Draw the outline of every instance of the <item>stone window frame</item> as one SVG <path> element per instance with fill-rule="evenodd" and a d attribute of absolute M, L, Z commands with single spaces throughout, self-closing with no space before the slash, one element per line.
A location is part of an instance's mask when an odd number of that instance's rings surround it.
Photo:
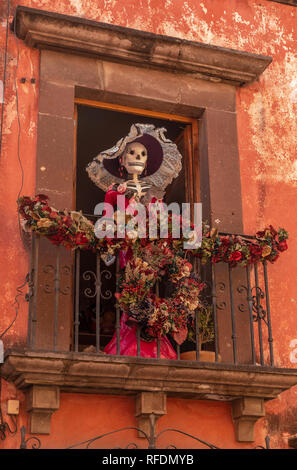
<path fill-rule="evenodd" d="M 29 46 L 40 49 L 39 106 L 38 118 L 36 192 L 48 194 L 54 206 L 60 208 L 73 206 L 73 187 L 75 135 L 74 114 L 75 99 L 84 99 L 190 117 L 199 120 L 199 139 L 200 191 L 204 217 L 212 224 L 216 218 L 221 220 L 220 229 L 225 232 L 243 233 L 240 174 L 237 139 L 236 106 L 236 87 L 247 85 L 258 78 L 273 59 L 267 57 L 183 40 L 24 7 L 17 7 L 13 28 L 18 36 Z M 136 395 L 136 415 L 141 428 L 145 430 L 152 412 L 158 417 L 166 413 L 166 396 L 231 401 L 237 438 L 241 441 L 253 441 L 253 425 L 264 412 L 263 403 L 297 383 L 295 370 L 245 365 L 189 363 L 185 361 L 156 361 L 144 358 L 108 357 L 69 352 L 69 340 L 72 328 L 71 321 L 72 301 L 66 300 L 62 307 L 64 313 L 59 318 L 60 339 L 56 351 L 8 350 L 2 370 L 2 376 L 14 382 L 17 387 L 28 392 L 28 409 L 31 419 L 31 432 L 49 433 L 51 414 L 59 407 L 59 391 L 132 394 Z M 52 340 L 48 336 L 49 322 L 45 299 L 40 293 L 38 322 L 43 326 L 39 340 L 40 349 L 46 349 Z M 243 359 L 247 349 L 245 327 L 247 319 L 243 317 L 238 323 L 238 335 Z M 61 254 L 61 263 L 72 264 L 71 256 L 64 250 Z M 48 242 L 43 251 L 51 262 L 53 254 Z"/>

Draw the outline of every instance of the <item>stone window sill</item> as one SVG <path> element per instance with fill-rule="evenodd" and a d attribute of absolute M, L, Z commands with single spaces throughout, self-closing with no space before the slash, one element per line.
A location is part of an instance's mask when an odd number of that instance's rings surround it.
<path fill-rule="evenodd" d="M 117 394 L 131 394 L 143 391 L 159 391 L 165 392 L 170 396 L 176 396 L 184 398 L 207 399 L 228 401 L 244 395 L 259 397 L 265 400 L 273 399 L 281 392 L 297 384 L 297 370 L 245 365 L 234 365 L 218 363 L 196 363 L 191 361 L 163 360 L 128 357 L 56 352 L 20 351 L 11 350 L 7 353 L 2 369 L 2 376 L 15 384 L 17 388 L 23 390 L 33 385 L 54 385 L 67 392 Z"/>
<path fill-rule="evenodd" d="M 14 21 L 16 33 L 19 38 L 23 39 L 28 46 L 43 49 L 50 49 L 68 53 L 99 57 L 116 62 L 157 69 L 168 70 L 172 72 L 189 74 L 197 78 L 201 78 L 217 82 L 223 82 L 238 86 L 245 85 L 257 79 L 270 63 L 273 58 L 264 56 L 186 40 L 155 34 L 70 16 L 30 8 L 18 5 Z"/>
<path fill-rule="evenodd" d="M 275 398 L 280 393 L 297 384 L 297 370 L 245 365 L 238 366 L 219 363 L 197 363 L 190 361 L 177 361 L 145 359 L 139 359 L 132 357 L 98 356 L 82 353 L 42 352 L 25 350 L 21 351 L 12 350 L 7 352 L 1 371 L 1 376 L 7 380 L 13 382 L 18 389 L 24 390 L 27 395 L 27 408 L 30 418 L 30 433 L 46 434 L 50 433 L 51 414 L 59 408 L 59 398 L 60 392 L 108 394 L 127 394 L 134 395 L 136 399 L 136 415 L 139 428 L 148 433 L 149 418 L 152 413 L 158 418 L 166 413 L 166 396 L 191 399 L 216 400 L 232 402 L 232 411 L 237 441 L 252 442 L 255 421 L 264 416 L 264 401 Z"/>

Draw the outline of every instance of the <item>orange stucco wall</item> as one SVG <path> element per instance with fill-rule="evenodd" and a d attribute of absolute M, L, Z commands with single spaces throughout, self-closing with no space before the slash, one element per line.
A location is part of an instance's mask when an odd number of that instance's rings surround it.
<path fill-rule="evenodd" d="M 270 284 L 272 319 L 276 365 L 284 367 L 297 367 L 290 361 L 291 341 L 297 338 L 296 256 L 297 252 L 297 158 L 296 154 L 297 142 L 297 8 L 264 0 L 153 0 L 18 0 L 11 1 L 11 20 L 17 4 L 177 37 L 260 54 L 272 56 L 273 61 L 258 82 L 237 91 L 238 134 L 245 233 L 252 233 L 268 224 L 285 227 L 290 233 L 289 251 L 283 254 L 275 265 L 270 267 Z M 16 289 L 23 283 L 28 269 L 28 258 L 20 239 L 16 209 L 16 200 L 19 193 L 34 195 L 38 92 L 39 54 L 37 50 L 29 49 L 9 32 L 7 80 L 5 99 L 3 144 L 0 165 L 1 216 L 0 235 L 1 266 L 0 273 L 0 333 L 4 330 L 14 318 Z M 222 447 L 250 447 L 263 443 L 266 432 L 270 433 L 273 447 L 286 447 L 288 431 L 297 433 L 293 418 L 297 410 L 297 387 L 266 404 L 267 417 L 258 421 L 255 432 L 256 440 L 254 444 L 240 444 L 235 441 L 230 405 L 224 403 L 176 399 L 168 399 L 168 414 L 159 421 L 159 429 L 171 426 L 191 433 Z M 62 394 L 60 410 L 53 415 L 51 435 L 42 437 L 43 447 L 64 447 L 110 430 L 124 426 L 135 426 L 133 398 L 84 395 Z M 5 337 L 5 347 L 16 343 L 26 336 L 27 305 L 21 297 L 18 319 Z M 18 425 L 27 425 L 24 395 L 3 381 L 1 401 L 5 413 L 7 398 L 20 398 L 21 410 Z M 0 2 L 0 58 L 4 49 L 6 2 Z M 179 447 L 192 447 L 192 442 L 182 437 L 171 436 L 166 443 L 174 443 Z M 7 437 L 0 446 L 14 448 L 19 446 L 19 435 Z M 18 127 L 15 81 L 17 82 L 20 128 L 18 153 Z M 117 444 L 128 442 L 128 437 L 119 438 Z M 19 80 L 22 76 L 28 79 L 23 85 Z M 30 82 L 31 78 L 37 79 L 35 85 Z M 136 440 L 132 430 L 130 437 Z M 18 49 L 19 62 L 16 70 Z"/>

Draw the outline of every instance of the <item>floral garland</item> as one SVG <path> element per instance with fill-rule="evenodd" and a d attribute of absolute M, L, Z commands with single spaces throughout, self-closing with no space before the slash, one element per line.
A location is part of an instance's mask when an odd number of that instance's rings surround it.
<path fill-rule="evenodd" d="M 137 245 L 145 246 L 155 244 L 157 240 L 130 238 L 130 235 L 123 239 L 109 238 L 98 239 L 95 235 L 93 222 L 84 217 L 81 212 L 71 211 L 59 211 L 49 206 L 47 196 L 38 195 L 34 198 L 22 196 L 18 201 L 19 212 L 22 218 L 22 226 L 25 231 L 32 231 L 40 235 L 46 236 L 54 245 L 61 245 L 69 249 L 74 249 L 78 248 L 113 253 L 120 249 L 127 249 L 132 246 Z M 232 267 L 258 263 L 264 261 L 275 262 L 278 258 L 280 253 L 287 249 L 288 232 L 282 228 L 277 231 L 270 225 L 262 231 L 258 231 L 255 237 L 248 237 L 227 234 L 223 235 L 218 233 L 217 229 L 211 229 L 205 224 L 203 228 L 203 236 L 201 246 L 194 250 L 187 250 L 201 259 L 203 264 L 209 261 L 213 263 L 223 262 L 229 263 Z M 183 239 L 173 239 L 169 236 L 166 242 L 174 251 L 182 251 Z"/>
<path fill-rule="evenodd" d="M 187 338 L 189 324 L 193 321 L 195 310 L 203 308 L 200 298 L 200 293 L 206 284 L 200 283 L 192 271 L 192 265 L 186 259 L 170 250 L 166 242 L 160 241 L 152 245 L 135 249 L 133 255 L 126 265 L 125 275 L 120 285 L 120 292 L 115 294 L 121 309 L 127 313 L 129 318 L 141 325 L 141 336 L 145 339 L 159 338 L 170 333 L 179 345 Z M 155 288 L 158 281 L 166 280 L 167 293 L 166 297 L 159 297 Z M 168 291 L 172 291 L 170 296 Z"/>
<path fill-rule="evenodd" d="M 201 247 L 185 251 L 183 245 L 184 239 L 175 239 L 170 236 L 171 219 L 169 223 L 169 238 L 142 239 L 128 233 L 124 239 L 106 237 L 99 239 L 95 236 L 93 222 L 84 217 L 81 212 L 71 211 L 59 211 L 49 206 L 47 196 L 38 194 L 35 198 L 23 197 L 17 200 L 24 230 L 33 232 L 46 237 L 55 245 L 61 245 L 69 249 L 82 249 L 98 251 L 105 262 L 119 254 L 125 257 L 125 270 L 120 286 L 120 292 L 115 294 L 121 309 L 128 314 L 130 321 L 138 323 L 141 327 L 142 337 L 146 339 L 159 338 L 170 333 L 179 345 L 184 341 L 193 322 L 195 311 L 199 310 L 202 312 L 205 307 L 200 300 L 200 293 L 205 286 L 196 277 L 192 271 L 192 265 L 187 259 L 188 254 L 200 258 L 203 265 L 209 261 L 213 263 L 226 262 L 232 267 L 241 266 L 267 261 L 274 263 L 282 252 L 286 250 L 288 234 L 282 227 L 277 232 L 271 225 L 262 231 L 257 232 L 256 237 L 247 237 L 236 235 L 219 234 L 217 230 L 204 225 Z M 157 282 L 166 279 L 166 284 L 171 291 L 171 295 L 161 298 L 156 291 Z"/>

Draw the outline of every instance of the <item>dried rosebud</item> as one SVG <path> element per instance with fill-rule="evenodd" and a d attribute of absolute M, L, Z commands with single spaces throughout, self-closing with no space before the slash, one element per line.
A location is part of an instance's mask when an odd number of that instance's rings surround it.
<path fill-rule="evenodd" d="M 287 250 L 288 248 L 286 240 L 284 240 L 280 242 L 279 243 L 277 247 L 278 251 L 282 252 Z"/>

